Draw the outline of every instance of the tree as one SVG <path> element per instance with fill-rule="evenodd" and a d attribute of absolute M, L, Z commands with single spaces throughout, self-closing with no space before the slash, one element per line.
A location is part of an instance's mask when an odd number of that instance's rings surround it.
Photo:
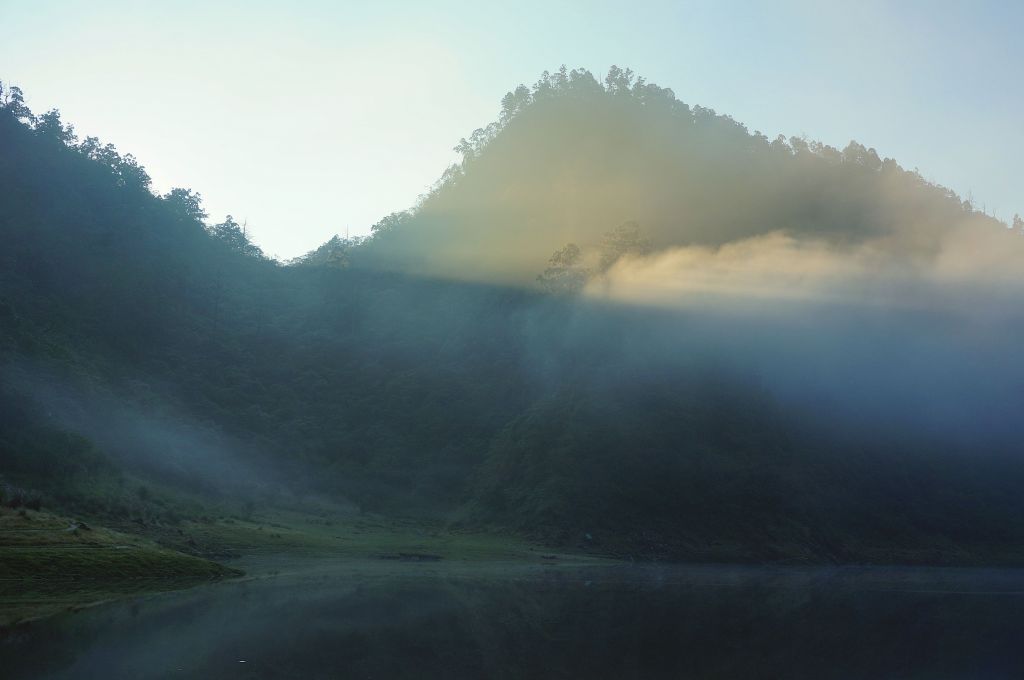
<path fill-rule="evenodd" d="M 391 232 L 401 227 L 402 224 L 408 222 L 412 216 L 408 211 L 401 211 L 392 213 L 386 216 L 370 227 L 371 233 L 375 236 Z"/>
<path fill-rule="evenodd" d="M 542 274 L 537 277 L 538 282 L 547 292 L 555 294 L 575 294 L 580 292 L 584 287 L 589 276 L 588 270 L 581 265 L 582 257 L 580 248 L 575 243 L 570 243 L 556 251 L 548 261 L 548 266 Z"/>
<path fill-rule="evenodd" d="M 34 118 L 31 111 L 24 102 L 24 98 L 22 90 L 16 86 L 10 86 L 6 88 L 0 80 L 0 111 L 12 116 L 19 121 L 25 119 L 31 122 Z"/>
<path fill-rule="evenodd" d="M 1019 233 L 1024 234 L 1024 219 L 1019 214 L 1015 214 L 1013 218 L 1012 226 L 1014 230 Z"/>
<path fill-rule="evenodd" d="M 614 265 L 619 259 L 628 254 L 641 256 L 649 254 L 651 250 L 650 240 L 643 236 L 639 223 L 635 221 L 628 221 L 603 235 L 601 247 L 601 254 L 598 266 L 598 271 L 604 273 Z"/>
<path fill-rule="evenodd" d="M 466 165 L 479 156 L 483 150 L 497 135 L 500 131 L 502 126 L 501 122 L 497 121 L 490 124 L 484 128 L 479 128 L 474 131 L 468 140 L 466 138 L 462 138 L 454 150 L 463 156 L 463 165 Z"/>
<path fill-rule="evenodd" d="M 151 183 L 151 179 L 145 169 L 132 154 L 121 155 L 112 144 L 101 144 L 98 138 L 90 136 L 77 145 L 77 150 L 86 156 L 108 167 L 113 174 L 117 185 L 124 187 L 134 187 L 149 190 Z"/>
<path fill-rule="evenodd" d="M 882 162 L 874 148 L 869 149 L 860 144 L 852 140 L 842 152 L 842 161 L 848 163 L 854 163 L 865 167 L 871 170 L 880 170 L 882 166 Z"/>
<path fill-rule="evenodd" d="M 316 249 L 293 261 L 293 265 L 322 266 L 340 269 L 347 269 L 351 263 L 349 255 L 351 248 L 359 244 L 359 239 L 343 239 L 338 235 L 334 235 L 331 239 Z"/>
<path fill-rule="evenodd" d="M 34 129 L 38 135 L 55 140 L 65 145 L 70 146 L 74 145 L 77 141 L 77 136 L 72 125 L 63 125 L 60 116 L 60 112 L 56 109 L 52 109 L 38 117 Z"/>
<path fill-rule="evenodd" d="M 183 188 L 172 188 L 170 192 L 161 197 L 176 215 L 185 220 L 191 220 L 199 222 L 203 222 L 208 216 L 201 204 L 201 198 L 200 194 L 191 190 Z"/>
<path fill-rule="evenodd" d="M 151 184 L 151 179 L 145 169 L 131 153 L 120 157 L 120 163 L 115 167 L 118 177 L 118 183 L 122 186 L 133 187 L 148 190 Z"/>
<path fill-rule="evenodd" d="M 508 92 L 502 100 L 502 108 L 500 116 L 500 121 L 503 126 L 530 104 L 532 97 L 529 89 L 523 85 L 519 85 L 514 91 Z"/>
<path fill-rule="evenodd" d="M 632 70 L 628 68 L 624 70 L 617 66 L 611 66 L 605 79 L 605 84 L 607 92 L 611 94 L 631 94 L 634 78 L 634 74 Z"/>
<path fill-rule="evenodd" d="M 102 163 L 110 168 L 114 168 L 119 160 L 121 158 L 112 144 L 103 145 L 97 137 L 91 136 L 87 136 L 78 146 L 79 152 L 91 159 Z"/>
<path fill-rule="evenodd" d="M 259 258 L 264 258 L 262 250 L 250 241 L 242 225 L 236 222 L 231 215 L 227 215 L 225 221 L 210 228 L 211 235 L 234 251 L 244 255 Z"/>

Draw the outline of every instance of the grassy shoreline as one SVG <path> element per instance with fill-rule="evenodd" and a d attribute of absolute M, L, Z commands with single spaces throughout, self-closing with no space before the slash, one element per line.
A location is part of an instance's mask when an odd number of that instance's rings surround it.
<path fill-rule="evenodd" d="M 244 575 L 230 563 L 247 565 L 266 557 L 327 558 L 385 566 L 385 561 L 461 564 L 471 567 L 487 564 L 605 564 L 632 560 L 628 548 L 608 543 L 561 549 L 509 533 L 455 528 L 439 523 L 385 517 L 330 508 L 266 508 L 243 517 L 222 507 L 219 513 L 211 507 L 208 512 L 170 523 L 104 517 L 83 521 L 45 511 L 0 508 L 0 632 L 20 623 L 121 598 L 179 589 Z M 1021 566 L 1018 552 L 1009 549 L 1002 555 L 962 550 L 938 544 L 920 553 L 858 550 L 859 560 L 823 560 L 817 554 L 792 548 L 780 552 L 796 555 L 792 560 L 755 560 L 720 544 L 707 553 L 691 549 L 674 562 L 791 565 L 830 564 L 964 566 Z"/>
<path fill-rule="evenodd" d="M 175 525 L 145 525 L 112 522 L 116 529 L 44 511 L 0 508 L 0 629 L 67 611 L 75 611 L 107 601 L 155 592 L 187 588 L 217 580 L 242 576 L 243 571 L 221 563 L 245 556 L 331 557 L 352 560 L 390 560 L 412 562 L 479 562 L 488 561 L 537 562 L 593 558 L 554 551 L 513 536 L 450 529 L 425 523 L 360 515 L 327 516 L 287 510 L 273 510 L 245 519 L 234 516 L 183 520 Z"/>
<path fill-rule="evenodd" d="M 241 575 L 242 571 L 198 556 L 186 554 L 160 545 L 146 537 L 114 530 L 44 511 L 0 509 L 0 626 L 8 626 L 63 611 L 72 611 L 98 602 L 144 592 L 179 589 L 202 583 Z"/>

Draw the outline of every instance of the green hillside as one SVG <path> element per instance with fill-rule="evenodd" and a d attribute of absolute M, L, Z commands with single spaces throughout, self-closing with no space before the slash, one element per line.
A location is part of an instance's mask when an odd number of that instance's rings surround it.
<path fill-rule="evenodd" d="M 865 246 L 904 263 L 930 261 L 953 234 L 977 233 L 979 243 L 1012 238 L 1005 226 L 857 143 L 841 151 L 799 139 L 772 141 L 704 108 L 685 106 L 670 92 L 613 70 L 604 84 L 583 71 L 559 72 L 505 97 L 500 120 L 459 145 L 463 155 L 419 205 L 384 219 L 365 241 L 335 240 L 288 266 L 266 258 L 232 218 L 208 227 L 198 196 L 182 188 L 156 196 L 139 162 L 90 137 L 81 142 L 55 112 L 33 117 L 6 88 L 0 125 L 0 478 L 54 508 L 114 518 L 135 515 L 172 526 L 202 513 L 204 503 L 280 508 L 308 496 L 368 512 L 509 534 L 620 557 L 736 561 L 1019 563 L 1024 523 L 1014 404 L 1024 372 L 1014 344 L 1014 318 L 990 334 L 967 336 L 957 310 L 938 306 L 912 310 L 831 305 L 739 315 L 727 310 L 621 304 L 590 293 L 627 263 L 681 248 L 717 248 L 780 231 L 839 257 Z M 939 296 L 924 278 L 909 288 Z"/>

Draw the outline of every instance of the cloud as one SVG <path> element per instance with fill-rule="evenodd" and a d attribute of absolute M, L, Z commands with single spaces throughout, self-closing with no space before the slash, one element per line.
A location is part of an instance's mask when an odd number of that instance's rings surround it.
<path fill-rule="evenodd" d="M 780 231 L 727 243 L 718 247 L 694 246 L 664 249 L 645 257 L 623 257 L 604 276 L 590 280 L 586 294 L 615 301 L 668 306 L 730 305 L 764 309 L 770 303 L 833 303 L 912 308 L 961 305 L 967 299 L 986 294 L 992 301 L 1011 291 L 1020 290 L 1024 281 L 1024 236 L 1001 229 L 965 223 L 946 230 L 928 249 L 910 249 L 895 243 L 897 236 L 887 234 L 852 245 L 796 236 Z"/>

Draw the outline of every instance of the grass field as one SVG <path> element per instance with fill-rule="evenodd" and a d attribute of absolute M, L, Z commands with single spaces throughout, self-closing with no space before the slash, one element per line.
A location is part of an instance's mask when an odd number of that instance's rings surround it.
<path fill-rule="evenodd" d="M 425 557 L 450 560 L 528 559 L 536 556 L 538 548 L 529 542 L 513 536 L 454 530 L 437 524 L 371 516 L 321 516 L 293 511 L 275 510 L 249 518 L 223 517 L 206 521 L 184 520 L 178 528 L 159 533 L 161 543 L 189 552 L 213 557 L 279 553 L 358 558 Z"/>
<path fill-rule="evenodd" d="M 455 530 L 440 525 L 357 514 L 268 509 L 245 518 L 236 515 L 204 516 L 166 525 L 126 523 L 114 529 L 44 511 L 0 509 L 0 627 L 117 598 L 153 591 L 179 589 L 218 579 L 240 576 L 243 572 L 219 562 L 254 556 L 330 557 L 356 561 L 375 560 L 470 562 L 549 562 L 591 558 L 569 554 L 558 554 L 514 536 Z"/>
<path fill-rule="evenodd" d="M 0 626 L 137 592 L 180 588 L 206 581 L 241 575 L 240 571 L 213 561 L 164 547 L 147 538 L 108 529 L 42 511 L 4 509 L 0 510 Z"/>

